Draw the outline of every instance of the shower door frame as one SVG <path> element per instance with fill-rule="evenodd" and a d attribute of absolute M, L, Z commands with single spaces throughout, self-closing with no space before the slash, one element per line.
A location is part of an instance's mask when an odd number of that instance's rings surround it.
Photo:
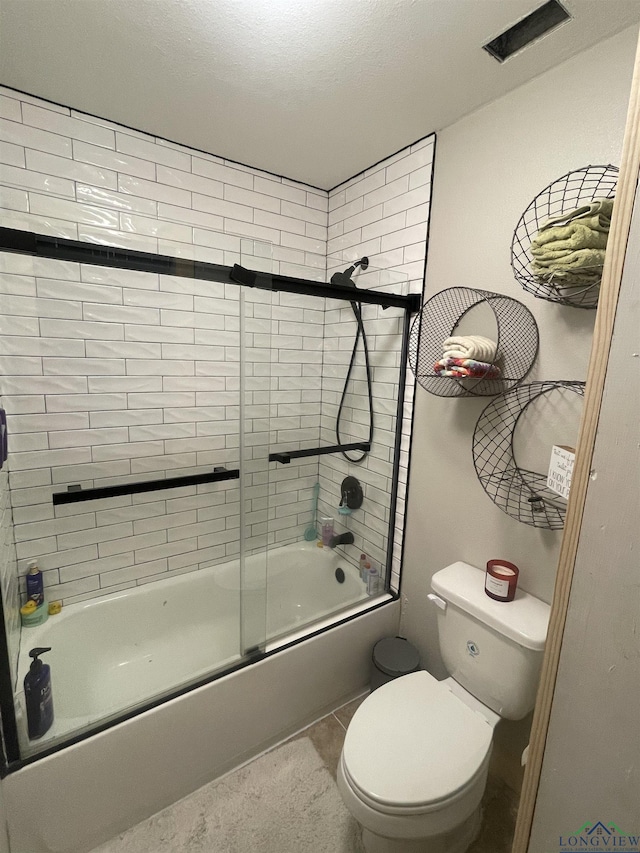
<path fill-rule="evenodd" d="M 0 227 L 0 252 L 23 254 L 36 257 L 224 283 L 276 292 L 284 292 L 354 302 L 354 288 L 276 274 L 251 271 L 238 265 L 234 267 L 139 251 L 99 245 L 9 228 Z M 269 652 L 259 649 L 221 671 L 217 671 L 185 686 L 140 704 L 128 711 L 115 715 L 32 756 L 22 757 L 20 752 L 3 601 L 0 595 L 0 718 L 2 725 L 0 779 L 28 765 L 198 688 L 321 633 L 331 627 L 359 618 L 360 612 L 336 620 L 329 626 L 314 630 L 312 626 L 307 634 Z M 393 556 L 405 392 L 411 317 L 421 308 L 422 294 L 403 295 L 364 289 L 357 289 L 357 302 L 403 310 L 401 357 L 398 375 L 394 451 L 385 573 L 385 589 L 389 589 Z M 386 605 L 397 600 L 400 593 L 390 592 L 391 597 L 380 602 L 373 602 L 366 612 Z M 316 453 L 339 452 L 343 446 L 317 448 Z"/>

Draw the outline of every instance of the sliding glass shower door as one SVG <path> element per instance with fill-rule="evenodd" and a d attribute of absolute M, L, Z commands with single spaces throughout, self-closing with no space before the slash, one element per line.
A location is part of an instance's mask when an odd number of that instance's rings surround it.
<path fill-rule="evenodd" d="M 395 271 L 368 267 L 352 271 L 353 301 L 303 293 L 274 292 L 271 307 L 271 430 L 267 517 L 267 640 L 275 640 L 359 604 L 384 595 L 393 587 L 394 555 L 398 568 L 403 525 L 396 526 L 397 495 L 406 480 L 407 459 L 402 449 L 402 404 L 405 394 L 403 359 L 406 313 L 404 309 L 357 302 L 359 289 L 383 293 L 407 294 L 408 277 Z M 354 264 L 353 252 L 329 259 L 328 279 Z M 367 571 L 359 572 L 362 561 Z"/>
<path fill-rule="evenodd" d="M 271 337 L 272 292 L 268 289 L 237 286 L 240 307 L 239 394 L 239 456 L 240 460 L 239 517 L 240 649 L 242 655 L 253 658 L 264 650 L 267 635 L 266 618 L 267 560 L 268 539 L 267 530 L 267 507 L 271 404 Z M 268 243 L 242 238 L 240 266 L 253 272 L 264 273 L 267 283 L 272 272 L 272 247 Z"/>
<path fill-rule="evenodd" d="M 178 694 L 259 657 L 270 643 L 303 635 L 313 625 L 397 589 L 394 572 L 402 538 L 395 513 L 404 496 L 406 457 L 402 425 L 409 305 L 402 295 L 407 280 L 387 271 L 358 272 L 351 286 L 322 284 L 275 274 L 270 244 L 221 234 L 220 265 L 16 232 L 14 251 L 0 253 L 0 387 L 9 453 L 0 466 L 0 501 L 5 559 L 0 574 L 8 653 L 0 692 L 5 740 L 10 760 L 40 752 Z M 53 675 L 55 723 L 41 738 L 30 736 L 23 685 L 34 647 L 47 647 Z M 27 598 L 26 575 L 35 563 L 43 574 L 47 602 L 63 604 L 51 612 L 19 613 Z M 378 576 L 375 585 L 360 577 L 360 554 Z M 331 517 L 332 534 L 323 537 L 321 518 Z M 340 258 L 333 269 L 354 265 Z"/>
<path fill-rule="evenodd" d="M 192 277 L 6 253 L 0 256 L 1 369 L 0 388 L 8 438 L 9 456 L 0 469 L 4 554 L 1 581 L 19 752 L 27 756 L 236 665 L 265 645 L 265 538 L 259 508 L 265 489 L 268 428 L 268 376 L 269 292 L 252 292 L 228 280 L 204 281 Z M 53 674 L 55 723 L 41 739 L 29 738 L 23 682 L 30 665 L 29 650 L 37 646 L 51 646 L 47 656 Z M 20 609 L 27 599 L 25 577 L 35 563 L 43 573 L 47 603 L 61 602 L 61 612 L 21 622 Z M 270 246 L 238 238 L 236 248 L 225 253 L 225 260 L 270 270 Z M 176 261 L 176 272 L 189 263 Z"/>

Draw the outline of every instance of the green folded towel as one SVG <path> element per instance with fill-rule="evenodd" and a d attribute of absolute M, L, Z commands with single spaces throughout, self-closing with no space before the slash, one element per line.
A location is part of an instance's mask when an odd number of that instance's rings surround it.
<path fill-rule="evenodd" d="M 599 283 L 601 277 L 613 208 L 614 199 L 596 199 L 591 203 L 551 218 L 544 223 L 533 240 L 530 251 L 532 257 L 531 270 L 540 280 L 563 287 L 588 287 Z"/>
<path fill-rule="evenodd" d="M 536 258 L 532 263 L 532 268 L 535 273 L 555 272 L 561 272 L 583 270 L 601 271 L 604 263 L 605 253 L 604 249 L 581 249 L 571 252 L 564 252 L 558 257 L 546 259 L 542 259 Z"/>
<path fill-rule="evenodd" d="M 593 284 L 599 281 L 602 276 L 602 271 L 605 253 L 603 249 L 578 249 L 577 251 L 565 253 L 562 257 L 545 260 L 535 259 L 531 265 L 534 274 L 544 281 L 557 281 L 575 286 L 587 284 Z"/>
<path fill-rule="evenodd" d="M 554 287 L 557 291 L 561 293 L 572 288 L 588 289 L 599 286 L 601 281 L 601 275 L 591 276 L 567 272 L 559 276 L 553 276 L 545 280 L 549 287 Z"/>
<path fill-rule="evenodd" d="M 593 230 L 609 231 L 612 213 L 615 199 L 609 198 L 603 199 L 596 199 L 588 205 L 584 205 L 573 210 L 550 218 L 540 228 L 540 232 L 556 225 L 564 225 L 577 220 L 581 221 Z"/>
<path fill-rule="evenodd" d="M 554 257 L 560 257 L 555 253 L 587 248 L 602 249 L 606 248 L 608 237 L 608 232 L 593 230 L 580 222 L 573 222 L 565 226 L 553 226 L 539 233 L 532 242 L 531 253 L 535 258 L 550 258 L 552 252 Z"/>

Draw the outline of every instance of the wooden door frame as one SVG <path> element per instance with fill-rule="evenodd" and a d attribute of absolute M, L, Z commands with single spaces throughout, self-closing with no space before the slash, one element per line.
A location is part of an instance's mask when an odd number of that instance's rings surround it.
<path fill-rule="evenodd" d="M 571 489 L 559 559 L 547 640 L 530 739 L 530 746 L 512 849 L 512 853 L 527 853 L 529 844 L 558 670 L 576 557 L 605 381 L 610 347 L 640 169 L 640 39 L 636 55 L 624 138 L 618 186 L 601 286 L 585 392 L 585 399 L 578 440 Z"/>

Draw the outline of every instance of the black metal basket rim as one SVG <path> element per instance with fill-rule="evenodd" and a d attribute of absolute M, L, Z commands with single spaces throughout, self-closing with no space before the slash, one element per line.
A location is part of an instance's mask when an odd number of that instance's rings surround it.
<path fill-rule="evenodd" d="M 493 291 L 488 291 L 473 287 L 461 285 L 457 285 L 452 287 L 442 289 L 431 296 L 425 301 L 419 313 L 422 313 L 428 304 L 437 297 L 443 294 L 453 291 L 464 291 L 482 295 L 476 302 L 499 300 L 505 300 L 522 304 L 519 300 L 511 296 Z M 472 305 L 466 310 L 470 310 Z"/>
<path fill-rule="evenodd" d="M 510 394 L 516 397 L 524 392 L 530 393 L 528 389 L 536 389 L 533 393 L 520 409 L 509 418 L 515 423 L 511 430 L 512 433 L 519 418 L 527 407 L 539 397 L 554 390 L 565 387 L 575 392 L 584 396 L 585 380 L 539 380 L 534 382 L 521 384 L 516 387 L 511 389 L 507 389 L 502 396 Z M 486 407 L 480 415 L 474 431 L 474 445 L 475 443 L 475 436 L 478 426 L 484 415 L 490 407 L 498 405 L 498 400 L 494 398 Z"/>
<path fill-rule="evenodd" d="M 529 406 L 542 396 L 562 388 L 566 388 L 584 397 L 585 381 L 561 381 L 555 382 L 541 381 L 519 386 L 518 390 L 526 387 L 533 389 L 536 385 L 539 386 L 517 413 L 510 432 L 510 444 L 512 456 L 515 462 L 515 450 L 513 446 L 514 436 L 520 419 Z M 511 392 L 507 391 L 505 395 Z"/>
<path fill-rule="evenodd" d="M 603 165 L 590 165 L 572 170 L 555 179 L 534 196 L 525 209 L 518 222 L 516 229 L 516 233 L 519 226 L 524 220 L 526 214 L 535 202 L 556 184 L 573 175 L 588 171 L 592 169 L 606 171 L 610 169 L 618 173 L 620 168 L 611 164 Z M 516 239 L 515 231 L 512 241 L 512 249 Z"/>
<path fill-rule="evenodd" d="M 581 380 L 541 380 L 511 388 L 489 403 L 481 413 L 475 427 L 472 442 L 473 463 L 479 481 L 485 492 L 495 505 L 512 518 L 535 527 L 555 530 L 563 528 L 567 504 L 565 500 L 547 487 L 545 474 L 521 467 L 517 464 L 513 444 L 514 434 L 520 418 L 529 405 L 539 398 L 555 390 L 567 389 L 584 397 L 585 382 Z M 539 498 L 542 505 L 539 512 L 534 509 L 535 501 L 530 498 Z M 499 425 L 493 420 L 497 415 L 501 418 Z M 484 456 L 487 451 L 492 454 L 488 457 Z"/>
<path fill-rule="evenodd" d="M 601 278 L 589 284 L 585 283 L 577 285 L 568 284 L 564 284 L 559 280 L 548 280 L 530 273 L 524 274 L 518 273 L 514 271 L 514 275 L 520 283 L 525 282 L 533 285 L 544 286 L 550 289 L 568 291 L 564 296 L 567 298 L 588 292 L 593 289 L 599 288 L 601 283 Z M 604 271 L 604 265 L 599 267 L 600 271 Z"/>
<path fill-rule="evenodd" d="M 530 266 L 535 260 L 530 253 L 534 230 L 539 230 L 543 220 L 552 215 L 551 206 L 555 214 L 567 212 L 581 202 L 585 203 L 596 198 L 614 198 L 617 191 L 618 167 L 610 163 L 605 165 L 589 165 L 571 170 L 554 180 L 533 197 L 520 217 L 512 235 L 511 248 L 511 266 L 515 280 L 528 292 L 539 298 L 558 304 L 585 309 L 593 309 L 597 307 L 603 268 L 602 264 L 594 264 L 588 268 L 597 277 L 592 283 L 573 284 L 546 278 L 544 273 L 534 273 Z"/>
<path fill-rule="evenodd" d="M 523 468 L 509 466 L 501 470 L 495 470 L 490 474 L 478 474 L 478 479 L 483 483 L 491 484 L 507 482 L 511 482 L 516 478 L 520 480 L 523 486 L 534 494 L 544 500 L 545 505 L 550 505 L 562 511 L 566 510 L 567 504 L 566 499 L 551 490 L 546 486 L 546 475 L 542 473 Z M 545 485 L 535 486 L 535 480 Z M 532 482 L 523 476 L 528 474 Z"/>
<path fill-rule="evenodd" d="M 511 377 L 503 377 L 505 376 L 490 378 L 473 376 L 465 377 L 443 376 L 436 374 L 427 374 L 419 372 L 415 376 L 426 379 L 432 379 L 453 382 L 461 382 L 465 381 L 474 382 L 480 381 L 501 383 L 521 381 L 521 378 Z"/>
<path fill-rule="evenodd" d="M 555 380 L 537 380 L 519 385 L 516 389 L 511 389 L 504 394 L 511 393 L 515 395 L 524 393 L 529 393 L 528 389 L 535 389 L 535 396 L 530 399 L 527 403 L 532 402 L 536 397 L 549 392 L 557 388 L 568 387 L 573 390 L 577 390 L 577 393 L 582 393 L 579 389 L 583 389 L 585 385 L 585 380 L 580 380 L 576 379 L 570 380 L 561 379 Z M 487 408 L 492 405 L 496 405 L 498 401 L 495 400 L 487 405 Z"/>
<path fill-rule="evenodd" d="M 428 392 L 441 397 L 474 398 L 495 396 L 521 383 L 533 366 L 539 348 L 539 334 L 535 319 L 529 308 L 520 300 L 510 295 L 462 285 L 457 285 L 439 291 L 428 299 L 414 319 L 410 332 L 408 351 L 408 362 L 417 382 Z M 453 335 L 464 317 L 475 308 L 486 304 L 495 321 L 495 331 L 490 335 L 495 341 L 497 355 L 490 363 L 491 367 L 500 366 L 503 375 L 490 378 L 491 368 L 487 367 L 484 373 L 473 376 L 443 376 L 435 371 L 434 366 L 442 356 L 441 342 Z"/>

